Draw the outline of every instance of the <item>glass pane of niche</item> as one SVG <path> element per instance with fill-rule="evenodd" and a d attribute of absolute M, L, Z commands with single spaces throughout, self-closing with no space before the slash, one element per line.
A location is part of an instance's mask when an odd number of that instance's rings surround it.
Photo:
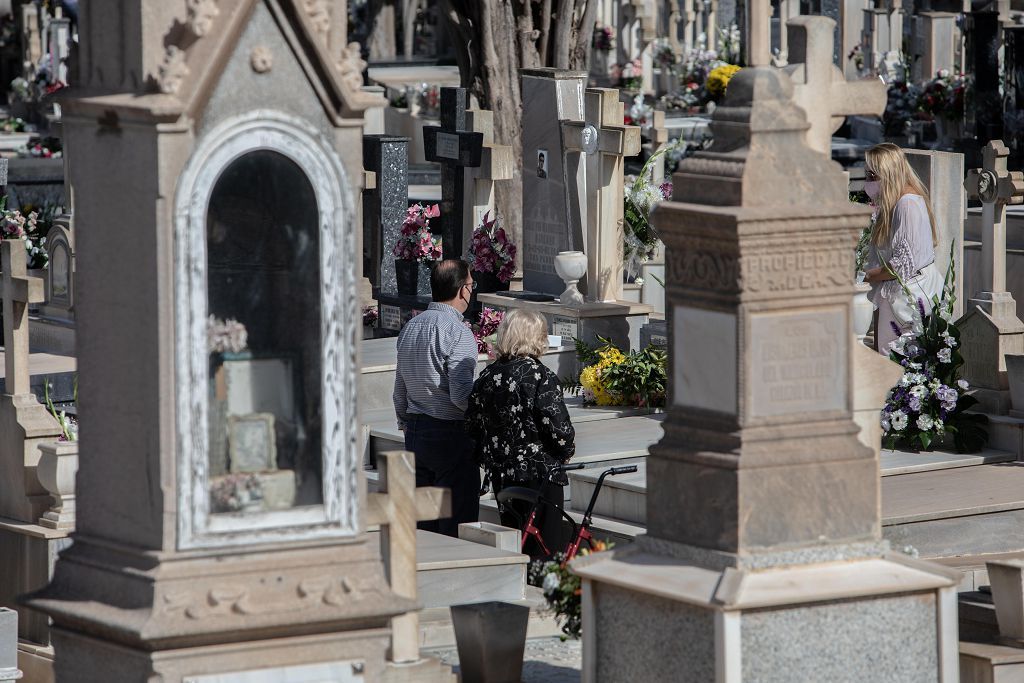
<path fill-rule="evenodd" d="M 322 504 L 321 411 L 321 325 L 318 209 L 313 187 L 298 165 L 279 153 L 262 150 L 248 153 L 231 163 L 219 177 L 211 195 L 207 217 L 207 258 L 209 373 L 209 485 L 211 514 L 241 515 Z"/>

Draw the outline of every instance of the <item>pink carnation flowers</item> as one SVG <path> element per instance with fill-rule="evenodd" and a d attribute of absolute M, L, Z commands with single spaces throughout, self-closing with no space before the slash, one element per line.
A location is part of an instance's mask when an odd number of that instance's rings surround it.
<path fill-rule="evenodd" d="M 426 206 L 417 203 L 407 209 L 407 214 L 401 229 L 401 236 L 395 244 L 393 251 L 394 256 L 400 260 L 424 263 L 441 259 L 442 255 L 441 238 L 434 238 L 429 228 L 429 219 L 440 217 L 440 211 L 438 205 Z"/>
<path fill-rule="evenodd" d="M 515 257 L 517 253 L 517 248 L 500 225 L 500 219 L 496 216 L 491 220 L 489 211 L 483 215 L 480 223 L 474 231 L 472 237 L 467 258 L 473 271 L 484 273 L 494 273 L 501 282 L 509 282 L 515 274 Z"/>

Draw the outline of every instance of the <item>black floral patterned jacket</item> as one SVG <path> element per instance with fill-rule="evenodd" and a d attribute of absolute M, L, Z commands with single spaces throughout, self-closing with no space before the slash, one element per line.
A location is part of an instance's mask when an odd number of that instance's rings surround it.
<path fill-rule="evenodd" d="M 498 476 L 504 482 L 524 482 L 546 477 L 550 467 L 568 461 L 575 452 L 575 432 L 570 420 L 559 381 L 553 372 L 534 357 L 522 356 L 511 358 L 500 358 L 483 370 L 474 385 L 466 415 L 466 429 L 475 440 L 477 460 L 495 480 Z M 564 474 L 555 480 L 566 483 Z"/>

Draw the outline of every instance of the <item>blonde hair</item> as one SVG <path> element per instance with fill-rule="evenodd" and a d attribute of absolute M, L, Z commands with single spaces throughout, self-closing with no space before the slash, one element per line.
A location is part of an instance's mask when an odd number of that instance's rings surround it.
<path fill-rule="evenodd" d="M 497 339 L 495 348 L 497 356 L 502 357 L 527 356 L 539 357 L 545 352 L 548 346 L 546 318 L 538 312 L 524 309 L 514 309 L 506 313 L 497 330 Z"/>
<path fill-rule="evenodd" d="M 908 190 L 923 197 L 928 215 L 932 234 L 933 246 L 938 244 L 936 223 L 928 190 L 910 165 L 902 149 L 893 143 L 881 143 L 868 149 L 865 154 L 866 166 L 878 177 L 879 193 L 876 200 L 878 211 L 871 237 L 872 243 L 877 246 L 884 244 L 890 240 L 892 232 L 892 218 L 897 202 Z"/>

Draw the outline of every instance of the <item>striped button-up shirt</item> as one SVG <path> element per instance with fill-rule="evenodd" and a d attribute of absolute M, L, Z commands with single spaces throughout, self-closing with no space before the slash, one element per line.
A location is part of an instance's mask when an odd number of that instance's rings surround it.
<path fill-rule="evenodd" d="M 462 314 L 448 304 L 430 303 L 427 310 L 411 319 L 403 328 L 397 341 L 397 362 L 393 400 L 399 425 L 404 428 L 409 415 L 420 414 L 443 420 L 463 420 L 473 386 L 478 354 L 476 343 L 472 333 L 464 323 Z"/>

